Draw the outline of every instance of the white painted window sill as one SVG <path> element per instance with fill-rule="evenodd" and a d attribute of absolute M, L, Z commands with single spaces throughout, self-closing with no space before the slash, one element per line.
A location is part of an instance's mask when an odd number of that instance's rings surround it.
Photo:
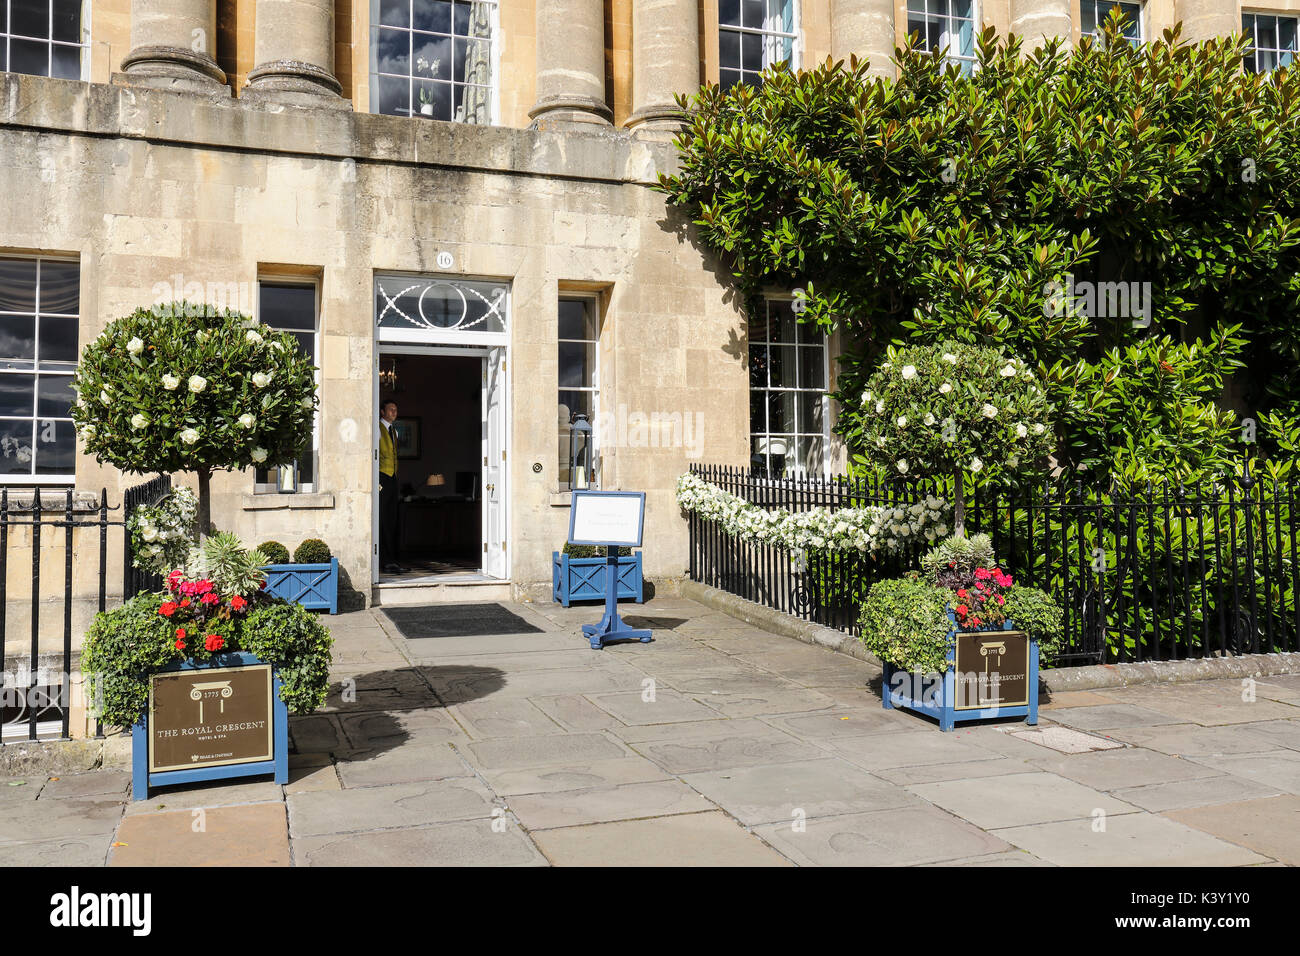
<path fill-rule="evenodd" d="M 242 499 L 242 508 L 246 511 L 275 510 L 283 509 L 296 510 L 331 509 L 335 508 L 335 496 L 331 493 L 270 493 L 266 494 L 243 494 Z"/>

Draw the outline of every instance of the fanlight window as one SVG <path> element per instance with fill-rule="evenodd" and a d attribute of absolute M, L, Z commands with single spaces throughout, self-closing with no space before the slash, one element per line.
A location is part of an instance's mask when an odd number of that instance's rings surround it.
<path fill-rule="evenodd" d="M 428 336 L 458 338 L 462 336 L 503 335 L 507 332 L 508 287 L 500 283 L 458 279 L 448 277 L 396 276 L 377 277 L 375 306 L 376 322 L 380 329 L 414 333 L 421 339 Z"/>

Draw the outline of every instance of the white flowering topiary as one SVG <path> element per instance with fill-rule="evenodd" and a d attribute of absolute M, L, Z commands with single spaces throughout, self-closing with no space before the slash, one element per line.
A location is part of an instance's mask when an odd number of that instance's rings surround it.
<path fill-rule="evenodd" d="M 146 572 L 164 576 L 172 570 L 186 565 L 192 547 L 197 518 L 197 497 L 191 489 L 180 486 L 157 504 L 138 507 L 127 521 L 127 531 L 132 537 L 133 564 Z"/>
<path fill-rule="evenodd" d="M 195 472 L 199 480 L 196 529 L 205 534 L 210 524 L 209 484 L 212 471 L 286 464 L 294 460 L 310 437 L 316 402 L 314 367 L 289 333 L 273 331 L 238 313 L 176 303 L 140 309 L 109 324 L 101 334 L 84 348 L 72 386 L 79 396 L 71 414 L 86 452 L 129 473 Z"/>
<path fill-rule="evenodd" d="M 761 544 L 781 546 L 796 554 L 812 551 L 853 551 L 876 552 L 894 550 L 921 539 L 932 542 L 947 535 L 946 502 L 930 495 L 924 501 L 905 506 L 832 509 L 821 507 L 799 512 L 766 508 L 750 503 L 690 473 L 678 478 L 676 500 L 683 510 L 719 524 L 724 532 Z"/>
<path fill-rule="evenodd" d="M 966 473 L 983 476 L 1029 466 L 1052 451 L 1052 411 L 1036 372 L 1020 359 L 997 350 L 950 342 L 938 345 L 888 349 L 886 360 L 868 380 L 849 432 L 862 448 L 856 460 L 894 475 L 913 477 L 953 476 L 955 484 L 954 521 L 956 534 L 964 534 L 965 503 L 963 477 Z"/>

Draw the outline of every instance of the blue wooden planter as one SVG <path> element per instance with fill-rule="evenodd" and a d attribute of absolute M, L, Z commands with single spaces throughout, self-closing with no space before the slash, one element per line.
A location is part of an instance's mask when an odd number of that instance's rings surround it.
<path fill-rule="evenodd" d="M 288 714 L 286 706 L 280 697 L 281 679 L 273 669 L 271 710 L 273 755 L 271 760 L 150 773 L 149 760 L 148 711 L 132 728 L 132 800 L 146 800 L 152 787 L 165 786 L 220 779 L 272 774 L 276 783 L 288 783 Z M 161 668 L 158 673 L 263 664 L 260 659 L 246 651 L 214 655 L 210 661 L 200 662 L 190 659 Z"/>
<path fill-rule="evenodd" d="M 311 610 L 327 610 L 331 614 L 337 614 L 339 569 L 337 557 L 332 557 L 328 563 L 306 564 L 287 563 L 264 566 L 267 593 L 283 598 Z"/>
<path fill-rule="evenodd" d="M 953 627 L 949 632 L 947 658 L 949 666 L 943 675 L 936 673 L 925 674 L 908 672 L 887 662 L 883 662 L 882 687 L 882 702 L 884 709 L 904 708 L 933 717 L 939 721 L 941 732 L 953 731 L 955 723 L 996 718 L 1024 717 L 1027 725 L 1036 725 L 1038 718 L 1038 642 L 1030 637 L 1027 648 L 1026 703 L 980 707 L 959 700 L 959 687 L 956 672 L 956 637 L 959 632 L 953 614 L 949 610 L 949 617 Z M 962 629 L 961 633 L 994 633 L 1014 630 L 1011 620 L 998 627 Z"/>
<path fill-rule="evenodd" d="M 553 600 L 568 608 L 572 601 L 604 600 L 606 596 L 606 557 L 576 558 L 558 552 L 553 552 Z M 617 599 L 632 598 L 638 603 L 643 603 L 642 553 L 638 551 L 631 555 L 618 557 Z"/>

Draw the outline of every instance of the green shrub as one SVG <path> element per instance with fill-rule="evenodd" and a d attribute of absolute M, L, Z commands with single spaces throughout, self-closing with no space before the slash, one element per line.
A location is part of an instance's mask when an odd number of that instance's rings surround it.
<path fill-rule="evenodd" d="M 952 592 L 923 580 L 913 572 L 909 577 L 880 581 L 871 587 L 861 613 L 861 640 L 864 646 L 880 660 L 910 671 L 943 672 L 951 666 L 946 660 L 949 643 L 948 636 L 952 626 L 946 612 Z"/>
<path fill-rule="evenodd" d="M 280 696 L 292 714 L 310 714 L 325 703 L 329 682 L 329 669 L 333 639 L 327 628 L 312 613 L 295 603 L 277 602 L 260 606 L 249 613 L 242 626 L 241 648 L 274 665 L 282 682 Z"/>
<path fill-rule="evenodd" d="M 605 558 L 607 548 L 595 545 L 576 545 L 565 542 L 561 553 L 574 558 Z M 632 555 L 632 548 L 625 546 L 620 546 L 617 553 L 621 557 L 626 557 Z"/>
<path fill-rule="evenodd" d="M 1063 637 L 1063 611 L 1049 595 L 1036 588 L 1013 586 L 1004 593 L 1005 602 L 1003 610 L 1015 629 L 1026 632 L 1032 638 L 1039 641 L 1040 662 L 1049 660 L 1054 656 Z"/>
<path fill-rule="evenodd" d="M 332 556 L 330 549 L 322 540 L 313 538 L 305 540 L 297 547 L 293 554 L 294 562 L 302 564 L 316 564 L 329 562 Z"/>
<path fill-rule="evenodd" d="M 290 563 L 290 554 L 288 550 L 284 545 L 277 541 L 268 541 L 261 544 L 258 549 L 266 558 L 268 564 L 281 564 Z"/>

